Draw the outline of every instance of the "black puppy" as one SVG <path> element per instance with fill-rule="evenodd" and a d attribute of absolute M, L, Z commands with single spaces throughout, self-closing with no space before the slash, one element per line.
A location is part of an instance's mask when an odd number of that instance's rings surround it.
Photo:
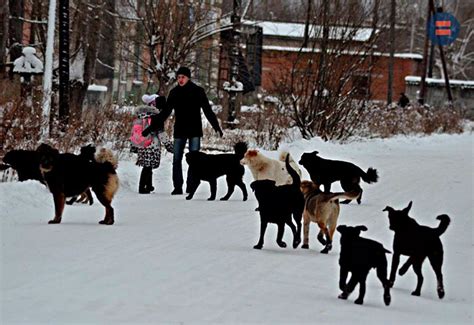
<path fill-rule="evenodd" d="M 119 182 L 113 163 L 107 160 L 103 161 L 102 157 L 98 157 L 101 162 L 93 161 L 88 161 L 76 155 L 67 153 L 60 154 L 59 151 L 46 144 L 41 144 L 38 149 L 40 169 L 48 186 L 49 189 L 53 196 L 55 208 L 55 217 L 48 223 L 53 224 L 61 222 L 66 197 L 74 196 L 83 193 L 86 189 L 91 188 L 95 193 L 97 198 L 105 208 L 106 211 L 104 220 L 98 222 L 102 224 L 110 225 L 114 224 L 114 210 L 111 205 L 112 199 L 118 188 Z M 114 156 L 112 154 L 104 151 L 104 159 Z"/>
<path fill-rule="evenodd" d="M 399 274 L 404 275 L 408 270 L 411 265 L 413 265 L 413 269 L 417 276 L 417 283 L 416 288 L 411 295 L 420 296 L 423 282 L 422 265 L 427 256 L 437 278 L 437 290 L 439 298 L 442 299 L 445 294 L 443 281 L 442 268 L 444 251 L 440 237 L 446 230 L 450 223 L 450 219 L 448 215 L 444 214 L 437 217 L 441 224 L 436 228 L 432 228 L 420 225 L 412 218 L 408 216 L 412 203 L 411 201 L 408 206 L 402 210 L 396 210 L 388 206 L 382 211 L 388 211 L 389 225 L 389 229 L 395 232 L 393 244 L 393 248 L 394 252 L 393 256 L 389 281 L 391 286 L 394 284 L 399 263 L 400 255 L 406 255 L 410 257 L 405 264 L 400 268 Z"/>
<path fill-rule="evenodd" d="M 311 180 L 319 186 L 324 184 L 324 192 L 329 193 L 331 188 L 331 184 L 336 181 L 340 181 L 341 186 L 345 192 L 352 192 L 356 191 L 360 193 L 357 201 L 360 205 L 363 191 L 359 184 L 360 182 L 360 178 L 369 184 L 377 181 L 378 177 L 376 169 L 370 168 L 365 172 L 353 163 L 342 161 L 325 159 L 318 156 L 318 150 L 311 153 L 303 153 L 299 162 L 299 164 L 306 168 L 311 178 Z M 346 200 L 340 203 L 348 203 L 352 200 Z"/>
<path fill-rule="evenodd" d="M 297 248 L 301 241 L 301 220 L 304 207 L 304 197 L 300 190 L 300 178 L 296 171 L 289 165 L 289 155 L 286 156 L 286 167 L 293 180 L 292 184 L 288 185 L 276 186 L 275 181 L 269 180 L 262 180 L 254 181 L 251 185 L 259 204 L 259 209 L 261 225 L 260 230 L 260 235 L 258 243 L 253 247 L 256 249 L 262 249 L 264 242 L 264 236 L 268 223 L 274 223 L 278 225 L 277 240 L 277 244 L 281 247 L 286 247 L 286 243 L 282 240 L 284 232 L 284 227 L 286 223 L 291 229 L 293 233 L 293 248 Z M 297 229 L 294 225 L 291 218 L 292 214 L 297 224 Z"/>
<path fill-rule="evenodd" d="M 188 200 L 192 199 L 199 185 L 201 180 L 209 182 L 210 185 L 211 195 L 207 200 L 215 200 L 217 188 L 217 178 L 225 174 L 228 188 L 227 194 L 220 200 L 228 200 L 234 191 L 236 185 L 240 188 L 243 194 L 243 200 L 246 201 L 248 196 L 246 187 L 243 181 L 243 176 L 246 169 L 239 163 L 247 150 L 247 145 L 243 142 L 239 142 L 234 146 L 235 154 L 219 154 L 215 155 L 207 154 L 197 151 L 186 153 L 186 160 L 189 166 L 189 170 L 190 180 L 188 188 L 189 194 L 186 198 Z"/>
<path fill-rule="evenodd" d="M 342 292 L 339 296 L 340 299 L 347 299 L 350 294 L 354 290 L 356 285 L 359 284 L 359 295 L 355 302 L 357 304 L 363 304 L 366 288 L 366 279 L 371 268 L 375 268 L 379 279 L 384 287 L 384 293 L 383 295 L 384 303 L 388 306 L 391 300 L 389 283 L 387 279 L 387 260 L 385 254 L 391 252 L 384 248 L 381 243 L 360 236 L 360 231 L 366 231 L 368 227 L 362 226 L 351 227 L 349 226 L 341 225 L 337 227 L 337 231 L 341 233 L 341 249 L 339 261 L 340 271 L 339 287 Z M 346 280 L 349 272 L 351 272 L 351 278 L 347 284 Z"/>
<path fill-rule="evenodd" d="M 31 179 L 40 181 L 40 182 L 44 183 L 42 175 L 39 168 L 39 156 L 36 151 L 28 150 L 12 150 L 7 152 L 3 159 L 4 164 L 1 169 L 6 169 L 10 167 L 17 171 L 19 181 L 23 181 Z"/>

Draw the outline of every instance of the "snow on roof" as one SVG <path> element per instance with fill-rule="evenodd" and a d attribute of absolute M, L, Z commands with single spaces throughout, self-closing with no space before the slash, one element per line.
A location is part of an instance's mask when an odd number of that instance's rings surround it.
<path fill-rule="evenodd" d="M 305 24 L 297 23 L 286 23 L 266 21 L 258 22 L 246 20 L 244 23 L 258 26 L 263 28 L 263 34 L 270 36 L 278 36 L 295 37 L 300 38 L 304 37 Z M 369 40 L 373 30 L 372 28 L 359 28 L 345 27 L 331 26 L 329 29 L 329 38 L 334 40 L 349 39 L 356 41 L 364 42 Z M 310 25 L 309 32 L 311 37 L 315 37 L 320 38 L 322 35 L 322 26 L 316 25 Z M 378 30 L 375 31 L 377 34 Z"/>
<path fill-rule="evenodd" d="M 273 51 L 294 52 L 298 52 L 300 51 L 308 53 L 318 53 L 322 51 L 317 48 L 309 48 L 291 47 L 279 46 L 267 45 L 263 45 L 262 48 L 264 50 Z M 375 52 L 371 53 L 367 51 L 349 51 L 345 50 L 340 52 L 340 54 L 349 55 L 362 55 L 385 56 L 389 56 L 389 53 Z M 422 55 L 414 53 L 395 53 L 393 57 L 404 59 L 422 59 Z M 330 54 L 332 50 L 328 50 Z"/>
<path fill-rule="evenodd" d="M 43 64 L 40 59 L 36 57 L 36 50 L 32 47 L 25 47 L 22 51 L 22 56 L 18 58 L 14 61 L 14 67 L 13 71 L 19 73 L 43 73 Z"/>
<path fill-rule="evenodd" d="M 461 80 L 451 79 L 450 81 L 449 79 L 450 86 L 459 86 L 462 88 L 474 88 L 474 80 Z M 425 78 L 427 84 L 438 85 L 444 86 L 445 84 L 445 79 L 429 78 Z M 417 84 L 421 83 L 421 77 L 419 76 L 405 76 L 405 81 L 410 84 Z"/>
<path fill-rule="evenodd" d="M 88 91 L 92 91 L 105 92 L 108 90 L 107 86 L 92 84 L 88 86 Z"/>

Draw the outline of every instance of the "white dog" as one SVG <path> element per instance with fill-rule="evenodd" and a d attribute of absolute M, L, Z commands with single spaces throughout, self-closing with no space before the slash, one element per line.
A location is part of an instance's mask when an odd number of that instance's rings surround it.
<path fill-rule="evenodd" d="M 253 176 L 254 180 L 262 180 L 266 179 L 275 181 L 277 186 L 292 184 L 292 178 L 286 169 L 285 162 L 286 157 L 289 153 L 285 151 L 280 153 L 279 160 L 272 159 L 265 156 L 257 150 L 248 150 L 245 154 L 243 159 L 241 159 L 240 163 L 249 167 Z M 301 179 L 301 171 L 296 163 L 290 155 L 289 162 L 293 169 L 298 173 Z"/>

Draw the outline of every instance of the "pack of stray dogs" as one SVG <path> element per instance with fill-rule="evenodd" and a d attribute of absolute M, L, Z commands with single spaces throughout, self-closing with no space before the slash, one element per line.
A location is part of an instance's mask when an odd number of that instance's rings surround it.
<path fill-rule="evenodd" d="M 309 249 L 309 231 L 311 222 L 318 224 L 319 230 L 316 238 L 323 247 L 321 254 L 327 254 L 332 250 L 335 230 L 340 233 L 339 279 L 340 299 L 347 299 L 359 284 L 359 294 L 354 303 L 362 305 L 366 290 L 366 278 L 373 267 L 383 288 L 383 302 L 388 306 L 391 301 L 390 289 L 394 286 L 397 272 L 401 277 L 412 267 L 418 279 L 412 295 L 420 296 L 423 282 L 422 265 L 427 257 L 436 275 L 438 296 L 441 300 L 445 295 L 442 270 L 444 250 L 440 237 L 447 229 L 451 220 L 447 214 L 438 215 L 439 224 L 437 228 L 420 225 L 409 214 L 413 202 L 399 211 L 387 205 L 383 211 L 388 213 L 389 229 L 394 232 L 392 253 L 380 243 L 360 236 L 361 232 L 369 230 L 365 225 L 350 226 L 337 224 L 341 204 L 347 204 L 354 200 L 360 205 L 363 191 L 360 185 L 360 179 L 369 184 L 378 182 L 377 170 L 371 167 L 365 171 L 351 162 L 320 158 L 318 151 L 303 153 L 297 164 L 288 152 L 281 152 L 279 159 L 271 159 L 255 149 L 248 149 L 246 142 L 235 143 L 233 154 L 208 154 L 200 152 L 188 153 L 186 159 L 193 176 L 187 200 L 191 200 L 201 181 L 209 182 L 211 191 L 210 201 L 216 198 L 217 178 L 226 175 L 228 193 L 220 200 L 229 200 L 237 185 L 240 189 L 245 202 L 248 196 L 246 185 L 243 181 L 246 165 L 255 179 L 250 185 L 258 203 L 257 211 L 260 217 L 260 235 L 253 249 L 263 249 L 266 229 L 269 223 L 277 224 L 277 246 L 284 248 L 288 246 L 283 239 L 286 224 L 291 229 L 293 237 L 292 247 L 296 249 L 301 244 L 301 231 L 303 227 L 303 249 Z M 3 158 L 0 170 L 13 169 L 17 171 L 19 181 L 30 179 L 37 180 L 46 185 L 53 196 L 55 212 L 50 224 L 60 223 L 65 205 L 77 202 L 93 204 L 92 191 L 105 209 L 105 216 L 98 224 L 113 225 L 115 221 L 112 200 L 119 187 L 119 180 L 116 171 L 119 162 L 110 149 L 103 148 L 98 151 L 91 145 L 82 147 L 80 154 L 62 153 L 48 144 L 42 144 L 35 150 L 10 150 Z M 331 184 L 339 181 L 344 192 L 331 192 Z M 298 164 L 307 170 L 311 180 L 301 180 L 301 171 Z M 386 254 L 393 254 L 389 276 Z M 401 254 L 408 257 L 405 263 L 398 269 Z"/>

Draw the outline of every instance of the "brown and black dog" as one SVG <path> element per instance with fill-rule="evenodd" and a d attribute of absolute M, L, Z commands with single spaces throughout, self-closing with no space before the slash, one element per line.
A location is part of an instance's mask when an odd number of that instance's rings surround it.
<path fill-rule="evenodd" d="M 332 249 L 332 242 L 334 233 L 336 229 L 340 208 L 339 199 L 346 199 L 351 200 L 357 198 L 359 195 L 359 191 L 335 193 L 323 193 L 313 181 L 302 181 L 300 187 L 305 199 L 305 204 L 303 216 L 303 228 L 304 238 L 302 248 L 307 249 L 309 248 L 309 230 L 310 222 L 314 222 L 317 223 L 320 229 L 317 238 L 320 243 L 325 246 L 321 253 L 326 254 Z"/>
<path fill-rule="evenodd" d="M 48 222 L 52 224 L 60 223 L 65 203 L 65 198 L 78 195 L 90 188 L 94 191 L 99 202 L 104 206 L 106 211 L 104 220 L 98 222 L 101 224 L 110 225 L 114 224 L 114 210 L 111 205 L 113 197 L 119 186 L 119 181 L 114 167 L 114 163 L 108 160 L 104 160 L 100 155 L 93 161 L 89 161 L 79 156 L 68 153 L 61 153 L 56 149 L 46 144 L 42 144 L 36 149 L 39 156 L 40 169 L 47 184 L 50 191 L 53 195 L 55 207 L 55 215 L 53 219 Z M 105 150 L 104 152 L 109 156 L 113 156 Z"/>

